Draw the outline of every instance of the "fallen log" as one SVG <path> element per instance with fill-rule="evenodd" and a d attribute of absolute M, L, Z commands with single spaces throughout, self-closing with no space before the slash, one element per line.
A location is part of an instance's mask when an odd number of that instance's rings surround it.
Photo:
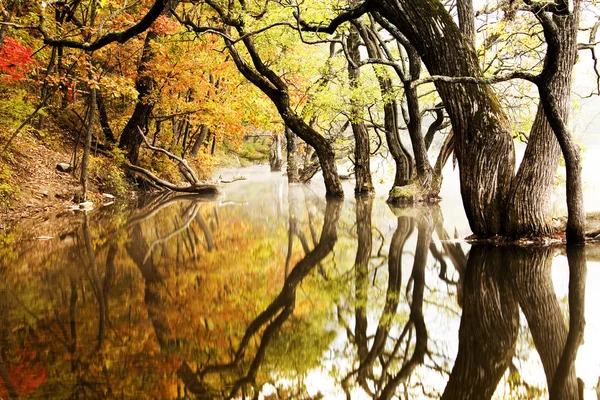
<path fill-rule="evenodd" d="M 129 170 L 137 174 L 146 179 L 150 182 L 160 187 L 171 191 L 187 193 L 204 194 L 221 194 L 221 189 L 219 185 L 197 183 L 186 186 L 179 186 L 158 177 L 151 172 L 139 166 L 128 163 L 126 166 Z"/>

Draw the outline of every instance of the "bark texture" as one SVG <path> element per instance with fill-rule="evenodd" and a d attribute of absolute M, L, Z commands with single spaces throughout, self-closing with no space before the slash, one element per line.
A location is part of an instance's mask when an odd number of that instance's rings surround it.
<path fill-rule="evenodd" d="M 550 235 L 553 230 L 551 222 L 548 216 L 548 203 L 561 153 L 560 147 L 553 130 L 548 121 L 542 104 L 540 103 L 530 134 L 524 157 L 517 174 L 508 200 L 506 233 L 512 237 Z M 548 85 L 557 104 L 558 111 L 563 121 L 567 123 L 569 114 L 572 77 L 572 72 L 577 56 L 577 33 L 579 17 L 578 7 L 570 16 L 553 16 L 554 21 L 558 28 L 561 50 L 557 55 L 557 71 L 544 85 Z"/>
<path fill-rule="evenodd" d="M 493 91 L 488 86 L 478 85 L 437 82 L 436 86 L 447 110 L 456 136 L 455 149 L 460 169 L 461 192 L 465 209 L 472 231 L 480 237 L 489 237 L 503 232 L 503 217 L 506 204 L 506 198 L 514 173 L 514 150 L 509 124 Z M 469 42 L 461 33 L 449 14 L 440 2 L 432 0 L 383 0 L 369 4 L 404 34 L 415 48 L 431 74 L 436 75 L 482 77 L 475 51 Z"/>

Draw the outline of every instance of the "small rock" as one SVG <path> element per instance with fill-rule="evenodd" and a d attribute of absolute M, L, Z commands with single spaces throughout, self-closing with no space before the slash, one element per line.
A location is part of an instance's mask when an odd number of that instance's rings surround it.
<path fill-rule="evenodd" d="M 25 205 L 27 206 L 25 207 L 29 208 L 35 206 L 33 204 L 30 203 Z"/>
<path fill-rule="evenodd" d="M 72 168 L 70 164 L 66 163 L 60 163 L 56 165 L 56 169 L 60 172 L 65 172 L 63 173 L 71 172 Z"/>
<path fill-rule="evenodd" d="M 89 201 L 84 202 L 80 203 L 79 204 L 79 209 L 85 210 L 89 210 L 93 209 L 93 202 Z"/>
<path fill-rule="evenodd" d="M 111 199 L 111 200 L 115 199 L 115 196 L 111 194 L 107 193 L 102 193 L 102 195 L 104 198 Z"/>

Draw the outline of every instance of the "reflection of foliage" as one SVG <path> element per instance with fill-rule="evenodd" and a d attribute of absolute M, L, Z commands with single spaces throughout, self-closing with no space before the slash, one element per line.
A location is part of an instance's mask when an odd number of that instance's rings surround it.
<path fill-rule="evenodd" d="M 468 281 L 467 261 L 473 262 L 443 230 L 436 208 L 398 210 L 393 224 L 389 224 L 390 214 L 362 203 L 355 213 L 344 212 L 339 218 L 341 205 L 329 202 L 325 208 L 310 195 L 290 194 L 287 215 L 282 205 L 267 202 L 243 207 L 234 202 L 213 203 L 192 196 L 164 197 L 141 200 L 139 209 L 131 213 L 127 207 L 106 209 L 91 215 L 79 229 L 53 241 L 21 244 L 27 251 L 19 252 L 16 235 L 5 233 L 0 238 L 0 255 L 12 263 L 0 269 L 0 353 L 17 391 L 27 397 L 148 398 L 234 397 L 309 398 L 315 390 L 314 375 L 320 375 L 331 384 L 331 388 L 317 388 L 324 396 L 345 391 L 352 397 L 374 395 L 440 398 L 455 356 L 449 353 L 455 335 L 446 328 L 459 320 L 458 304 L 471 308 L 474 282 Z M 525 350 L 518 352 L 508 375 L 496 390 L 496 396 L 537 398 L 543 394 L 525 372 L 533 357 Z M 356 263 L 359 246 L 364 265 Z M 522 341 L 522 347 L 533 348 L 532 342 Z M 26 383 L 21 377 L 27 372 L 32 376 Z M 386 206 L 375 201 L 374 207 Z"/>
<path fill-rule="evenodd" d="M 322 317 L 311 312 L 310 316 L 306 315 L 302 318 L 292 317 L 273 340 L 266 356 L 266 360 L 263 368 L 268 371 L 276 371 L 276 375 L 285 378 L 296 376 L 303 376 L 320 366 L 322 358 L 335 336 L 335 332 L 323 328 L 327 321 L 326 315 Z M 285 357 L 280 356 L 285 353 Z"/>

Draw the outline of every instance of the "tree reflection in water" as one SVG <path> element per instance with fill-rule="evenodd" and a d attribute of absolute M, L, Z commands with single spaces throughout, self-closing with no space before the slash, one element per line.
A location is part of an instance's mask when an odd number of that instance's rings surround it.
<path fill-rule="evenodd" d="M 124 219 L 122 212 L 86 217 L 72 240 L 52 246 L 30 246 L 12 266 L 3 265 L 0 289 L 0 397 L 105 398 L 306 398 L 328 396 L 383 399 L 402 398 L 487 399 L 505 387 L 505 398 L 546 397 L 553 399 L 577 399 L 582 393 L 573 362 L 583 338 L 586 265 L 584 247 L 567 247 L 569 270 L 568 326 L 552 283 L 551 267 L 554 248 L 473 245 L 469 253 L 445 231 L 439 207 L 394 209 L 393 228 L 386 230 L 390 214 L 377 199 L 367 198 L 345 203 L 323 200 L 298 187 L 289 189 L 286 205 L 261 203 L 246 211 L 247 205 L 184 196 L 152 198 Z M 548 394 L 543 393 L 519 377 L 517 348 L 521 309 L 543 366 Z M 446 329 L 458 320 L 461 307 L 458 333 Z M 285 200 L 280 187 L 274 187 L 275 197 Z M 447 354 L 452 347 L 458 347 L 458 355 Z"/>

